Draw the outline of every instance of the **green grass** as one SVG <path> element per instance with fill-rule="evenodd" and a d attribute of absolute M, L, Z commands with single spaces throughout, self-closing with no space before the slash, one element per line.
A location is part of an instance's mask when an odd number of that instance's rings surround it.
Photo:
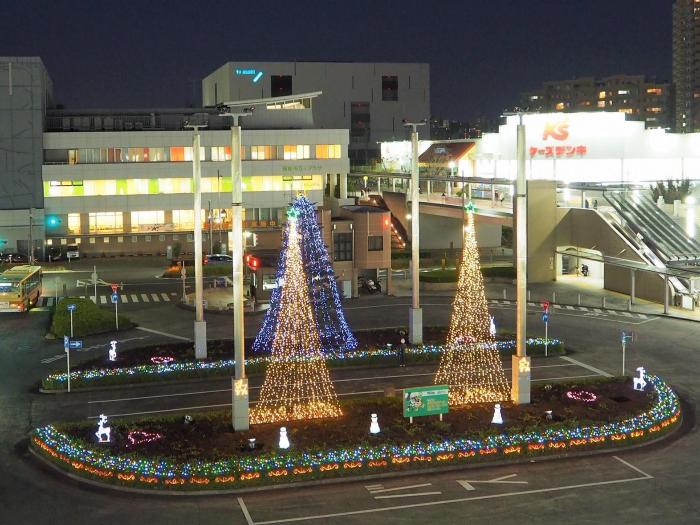
<path fill-rule="evenodd" d="M 458 280 L 458 270 L 454 269 L 437 269 L 429 272 L 421 272 L 420 277 L 420 282 L 433 283 L 456 283 Z M 516 277 L 514 268 L 510 266 L 506 267 L 488 267 L 482 268 L 482 273 L 484 277 L 495 277 L 510 278 L 514 279 Z"/>
<path fill-rule="evenodd" d="M 54 310 L 50 332 L 59 337 L 71 334 L 70 312 L 66 309 L 68 304 L 76 304 L 76 309 L 73 315 L 73 336 L 83 336 L 111 331 L 115 331 L 115 320 L 113 312 L 99 307 L 91 300 L 77 297 L 68 297 L 60 300 Z M 119 330 L 131 329 L 134 325 L 126 316 L 119 315 Z"/>
<path fill-rule="evenodd" d="M 217 277 L 224 276 L 232 276 L 232 266 L 225 264 L 218 264 L 214 265 L 203 265 L 203 276 Z M 168 269 L 163 272 L 162 277 L 169 278 L 181 278 L 180 269 L 176 267 L 173 269 Z M 194 267 L 187 266 L 187 276 L 194 276 Z"/>

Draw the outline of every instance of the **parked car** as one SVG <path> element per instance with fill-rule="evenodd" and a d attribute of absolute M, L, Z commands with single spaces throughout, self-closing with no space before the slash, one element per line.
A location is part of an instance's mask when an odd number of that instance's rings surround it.
<path fill-rule="evenodd" d="M 231 256 L 224 254 L 210 254 L 205 256 L 204 261 L 205 264 L 231 264 L 233 260 Z"/>
<path fill-rule="evenodd" d="M 28 263 L 29 261 L 28 256 L 24 254 L 16 253 L 6 253 L 1 256 L 0 261 L 8 263 Z"/>
<path fill-rule="evenodd" d="M 67 259 L 80 259 L 79 246 L 76 244 L 71 244 L 67 246 L 66 251 L 66 255 Z"/>
<path fill-rule="evenodd" d="M 54 246 L 49 248 L 47 255 L 47 259 L 49 262 L 62 260 L 63 258 L 60 247 Z"/>

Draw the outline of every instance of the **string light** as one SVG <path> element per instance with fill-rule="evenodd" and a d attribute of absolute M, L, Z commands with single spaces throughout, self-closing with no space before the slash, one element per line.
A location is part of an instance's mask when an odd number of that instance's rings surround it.
<path fill-rule="evenodd" d="M 491 319 L 486 298 L 476 242 L 474 222 L 474 207 L 471 201 L 467 207 L 467 224 L 464 228 L 463 239 L 463 249 L 457 289 L 446 344 L 435 379 L 435 384 L 449 384 L 449 405 L 485 402 L 495 402 L 509 399 L 509 388 L 494 338 L 491 332 Z"/>
<path fill-rule="evenodd" d="M 404 444 L 378 444 L 326 450 L 282 451 L 254 456 L 248 455 L 220 458 L 214 461 L 195 460 L 182 463 L 160 458 L 141 458 L 131 453 L 119 456 L 98 447 L 92 448 L 79 438 L 71 436 L 49 425 L 34 430 L 30 443 L 35 450 L 52 461 L 64 464 L 71 472 L 124 485 L 142 486 L 147 485 L 173 488 L 195 484 L 208 488 L 245 486 L 264 477 L 270 479 L 271 473 L 285 470 L 295 478 L 312 477 L 321 472 L 336 472 L 340 475 L 351 472 L 363 473 L 363 468 L 381 469 L 395 465 L 400 469 L 411 463 L 418 465 L 431 463 L 434 459 L 443 463 L 469 462 L 482 456 L 492 456 L 496 459 L 508 455 L 560 453 L 568 448 L 595 447 L 613 443 L 617 446 L 631 444 L 644 437 L 656 438 L 662 431 L 667 431 L 680 422 L 681 410 L 679 399 L 667 384 L 657 376 L 647 376 L 648 383 L 652 386 L 655 399 L 649 410 L 619 421 L 569 428 L 560 426 L 515 433 L 506 432 L 481 438 L 471 437 L 442 438 L 435 441 L 415 441 Z"/>
<path fill-rule="evenodd" d="M 566 392 L 566 397 L 569 399 L 582 402 L 589 403 L 595 402 L 597 400 L 597 396 L 592 392 L 584 390 L 570 390 Z"/>
<path fill-rule="evenodd" d="M 301 237 L 298 226 L 299 211 L 292 206 L 288 212 L 287 229 L 287 245 L 283 272 L 284 282 L 279 295 L 279 310 L 275 333 L 272 342 L 272 354 L 266 371 L 257 406 L 251 410 L 250 421 L 254 424 L 258 423 L 341 416 L 342 414 L 324 357 L 321 351 L 321 344 L 312 306 L 307 289 L 307 272 L 302 262 Z"/>
<path fill-rule="evenodd" d="M 318 223 L 315 205 L 301 194 L 293 203 L 291 207 L 295 212 L 301 237 L 301 255 L 307 277 L 307 289 L 311 298 L 316 323 L 320 338 L 322 351 L 326 353 L 336 353 L 357 348 L 358 343 L 347 324 L 331 261 Z M 253 353 L 270 353 L 279 316 L 281 291 L 279 286 L 272 291 L 270 305 L 260 330 L 257 335 L 253 345 Z M 278 283 L 282 282 L 288 240 L 285 235 L 280 253 L 277 275 Z"/>

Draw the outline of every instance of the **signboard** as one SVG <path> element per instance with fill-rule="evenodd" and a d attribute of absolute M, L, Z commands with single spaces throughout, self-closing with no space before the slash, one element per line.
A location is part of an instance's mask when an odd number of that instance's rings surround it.
<path fill-rule="evenodd" d="M 119 298 L 118 294 L 117 293 L 113 293 L 112 295 L 111 293 L 111 302 L 114 304 L 118 302 Z"/>
<path fill-rule="evenodd" d="M 67 309 L 69 312 L 73 312 L 75 311 L 77 307 L 76 304 L 72 303 L 67 305 Z"/>
<path fill-rule="evenodd" d="M 69 342 L 69 348 L 72 349 L 81 349 L 83 346 L 83 342 L 82 340 L 70 339 Z"/>
<path fill-rule="evenodd" d="M 403 413 L 404 417 L 411 417 L 435 415 L 447 413 L 449 409 L 448 400 L 449 385 L 435 385 L 425 387 L 405 388 L 403 394 Z"/>
<path fill-rule="evenodd" d="M 236 68 L 234 73 L 238 76 L 252 76 L 252 83 L 256 83 L 263 77 L 263 72 L 252 68 L 243 69 L 239 68 Z"/>
<path fill-rule="evenodd" d="M 543 313 L 542 316 L 542 321 L 546 323 L 547 321 L 548 323 L 549 314 L 547 313 Z"/>

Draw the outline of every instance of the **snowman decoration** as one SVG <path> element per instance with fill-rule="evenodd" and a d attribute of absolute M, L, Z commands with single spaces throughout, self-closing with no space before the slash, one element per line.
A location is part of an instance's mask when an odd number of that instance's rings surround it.
<path fill-rule="evenodd" d="M 112 340 L 111 342 L 110 340 L 110 347 L 108 357 L 109 357 L 109 361 L 113 362 L 117 360 L 117 352 L 116 348 L 117 342 L 116 340 Z"/>
<path fill-rule="evenodd" d="M 503 424 L 503 421 L 501 413 L 501 405 L 497 402 L 494 406 L 494 412 L 492 420 L 492 424 Z"/>
<path fill-rule="evenodd" d="M 279 448 L 282 449 L 287 449 L 290 447 L 290 443 L 288 437 L 286 427 L 281 427 L 280 429 Z"/>
<path fill-rule="evenodd" d="M 372 413 L 371 415 L 370 434 L 371 434 L 375 435 L 380 433 L 380 428 L 378 422 L 378 417 L 376 413 Z"/>
<path fill-rule="evenodd" d="M 494 337 L 495 337 L 496 333 L 496 328 L 494 318 L 493 316 L 490 316 L 490 324 L 489 331 L 491 336 Z"/>

